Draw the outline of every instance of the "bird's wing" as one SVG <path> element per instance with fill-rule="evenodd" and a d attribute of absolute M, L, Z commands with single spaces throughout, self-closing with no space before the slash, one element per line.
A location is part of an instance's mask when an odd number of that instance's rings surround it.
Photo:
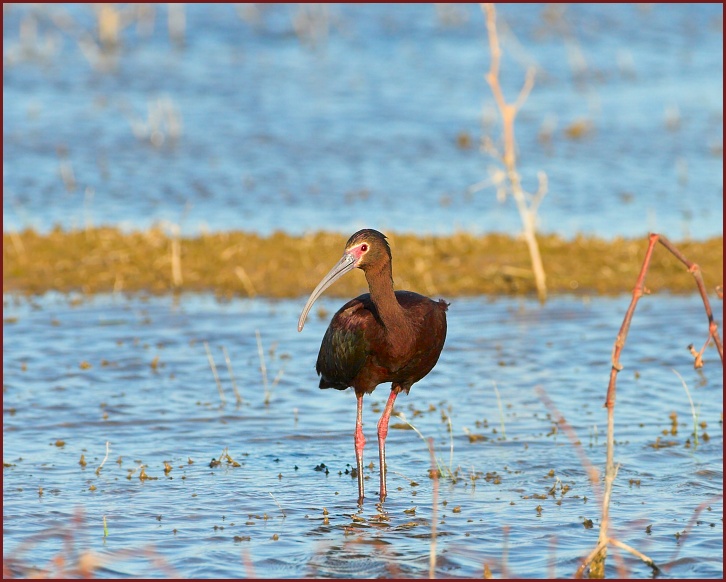
<path fill-rule="evenodd" d="M 372 318 L 372 314 L 367 310 L 359 299 L 353 299 L 341 308 L 334 316 L 323 338 L 315 369 L 321 377 L 320 387 L 344 389 L 348 387 L 364 365 L 370 351 L 369 342 L 365 332 L 365 322 L 367 318 Z"/>

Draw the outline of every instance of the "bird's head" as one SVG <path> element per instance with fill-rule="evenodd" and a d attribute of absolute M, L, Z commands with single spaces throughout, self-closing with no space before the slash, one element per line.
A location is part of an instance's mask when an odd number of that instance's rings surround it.
<path fill-rule="evenodd" d="M 354 266 L 365 271 L 368 267 L 391 261 L 391 252 L 385 235 L 373 229 L 363 229 L 352 235 L 345 245 L 344 258 L 347 254 L 354 260 Z"/>
<path fill-rule="evenodd" d="M 308 313 L 315 301 L 325 290 L 346 273 L 355 268 L 359 268 L 365 271 L 374 265 L 382 265 L 391 261 L 391 252 L 385 236 L 378 231 L 371 229 L 363 229 L 352 235 L 346 244 L 343 256 L 323 278 L 311 294 L 299 318 L 298 331 L 302 331 Z"/>

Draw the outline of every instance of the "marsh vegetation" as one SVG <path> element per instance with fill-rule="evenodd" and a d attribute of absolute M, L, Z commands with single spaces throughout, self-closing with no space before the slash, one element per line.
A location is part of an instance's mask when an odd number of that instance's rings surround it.
<path fill-rule="evenodd" d="M 3 233 L 3 284 L 5 293 L 40 294 L 50 291 L 93 293 L 128 293 L 211 292 L 223 297 L 249 297 L 294 298 L 308 294 L 340 252 L 345 236 L 330 232 L 315 232 L 300 237 L 280 232 L 269 236 L 240 232 L 213 233 L 196 237 L 179 237 L 162 228 L 141 232 L 125 233 L 116 228 L 95 228 L 73 231 L 55 230 L 45 235 L 30 231 Z M 448 236 L 425 236 L 387 232 L 395 257 L 396 287 L 449 298 L 464 296 L 531 295 L 536 289 L 526 243 L 514 237 L 496 234 L 481 236 L 464 233 Z M 582 295 L 617 294 L 631 291 L 647 247 L 647 238 L 606 240 L 595 237 L 578 237 L 570 241 L 555 235 L 539 236 L 542 259 L 547 272 L 549 293 Z M 654 256 L 648 278 L 649 289 L 691 294 L 694 288 L 682 265 L 667 252 Z M 678 242 L 685 255 L 695 258 L 713 286 L 723 280 L 723 237 L 714 237 L 708 240 Z M 364 291 L 365 281 L 362 275 L 343 280 L 328 292 L 334 297 L 351 297 Z"/>

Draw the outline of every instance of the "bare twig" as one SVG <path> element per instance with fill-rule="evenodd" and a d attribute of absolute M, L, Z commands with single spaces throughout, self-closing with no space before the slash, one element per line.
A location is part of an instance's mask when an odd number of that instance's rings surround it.
<path fill-rule="evenodd" d="M 605 551 L 608 541 L 606 538 L 605 540 L 599 541 L 598 545 L 593 549 L 583 561 L 578 568 L 573 577 L 580 580 L 583 576 L 585 571 L 588 567 L 592 563 L 596 556 L 600 555 L 600 553 Z"/>
<path fill-rule="evenodd" d="M 709 323 L 709 336 L 713 339 L 723 365 L 723 347 L 718 330 L 718 326 L 714 320 L 713 315 L 703 279 L 700 268 L 697 264 L 689 261 L 665 236 L 654 233 L 649 236 L 655 238 L 664 246 L 680 261 L 686 266 L 688 272 L 692 274 L 696 282 L 697 287 L 701 296 Z M 705 344 L 696 360 L 695 366 L 699 367 L 700 358 L 707 344 Z"/>
<path fill-rule="evenodd" d="M 535 70 L 533 66 L 527 69 L 524 83 L 514 103 L 508 103 L 504 97 L 499 80 L 501 53 L 496 24 L 496 11 L 493 3 L 483 3 L 481 7 L 485 17 L 491 56 L 490 69 L 485 78 L 490 87 L 502 119 L 504 148 L 504 154 L 501 160 L 505 168 L 511 192 L 517 206 L 523 226 L 523 233 L 530 255 L 539 300 L 544 304 L 547 294 L 545 273 L 536 236 L 536 214 L 540 203 L 547 191 L 547 179 L 543 172 L 539 172 L 539 188 L 535 195 L 527 194 L 521 186 L 521 180 L 516 167 L 516 142 L 514 132 L 514 124 L 516 116 L 524 104 L 534 85 Z"/>
<path fill-rule="evenodd" d="M 657 573 L 660 571 L 658 567 L 651 558 L 642 553 L 621 541 L 613 538 L 609 538 L 609 543 L 626 551 L 634 555 L 640 559 L 649 566 Z"/>
<path fill-rule="evenodd" d="M 656 243 L 660 242 L 664 246 L 679 260 L 683 263 L 694 277 L 703 301 L 709 324 L 709 337 L 712 338 L 723 363 L 723 350 L 717 326 L 714 320 L 700 269 L 697 264 L 690 262 L 666 237 L 652 232 L 649 236 L 649 243 L 642 266 L 632 293 L 632 297 L 613 347 L 610 378 L 605 405 L 607 409 L 607 442 L 605 484 L 605 491 L 602 504 L 602 516 L 598 541 L 597 552 L 592 552 L 583 567 L 590 565 L 592 576 L 604 576 L 604 564 L 608 542 L 617 545 L 609 534 L 609 506 L 613 484 L 617 471 L 613 458 L 614 454 L 614 412 L 617 374 L 624 368 L 620 362 L 620 355 L 624 347 L 638 300 L 646 293 L 645 284 L 645 277 L 648 270 Z M 699 367 L 700 355 L 696 359 L 695 366 Z"/>
<path fill-rule="evenodd" d="M 598 540 L 598 545 L 601 549 L 592 559 L 591 571 L 595 571 L 596 576 L 604 575 L 604 566 L 609 536 L 609 504 L 612 491 L 612 487 L 617 471 L 614 462 L 614 412 L 617 374 L 623 367 L 620 363 L 619 358 L 626 341 L 633 315 L 638 301 L 645 292 L 644 282 L 646 273 L 651 261 L 653 250 L 658 238 L 651 235 L 650 241 L 642 267 L 633 290 L 631 302 L 628 308 L 614 345 L 611 361 L 612 365 L 605 406 L 607 410 L 607 429 L 606 452 L 605 487 L 602 505 L 602 515 Z"/>
<path fill-rule="evenodd" d="M 662 235 L 652 233 L 649 237 L 649 243 L 644 261 L 633 291 L 633 296 L 615 342 L 612 357 L 612 367 L 605 406 L 609 409 L 615 406 L 616 376 L 622 368 L 619 358 L 625 343 L 634 312 L 638 301 L 645 292 L 644 281 L 652 256 L 655 245 L 658 241 L 665 246 L 673 255 L 684 263 L 695 279 L 704 304 L 709 323 L 709 334 L 713 339 L 723 363 L 723 348 L 718 331 L 718 327 L 715 323 L 701 274 L 698 265 L 689 261 Z"/>

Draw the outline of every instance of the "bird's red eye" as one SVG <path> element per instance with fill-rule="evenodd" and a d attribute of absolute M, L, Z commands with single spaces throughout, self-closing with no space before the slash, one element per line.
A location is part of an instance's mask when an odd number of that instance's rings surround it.
<path fill-rule="evenodd" d="M 366 244 L 362 244 L 360 248 L 360 249 L 362 252 L 366 252 L 368 249 L 368 245 Z"/>

